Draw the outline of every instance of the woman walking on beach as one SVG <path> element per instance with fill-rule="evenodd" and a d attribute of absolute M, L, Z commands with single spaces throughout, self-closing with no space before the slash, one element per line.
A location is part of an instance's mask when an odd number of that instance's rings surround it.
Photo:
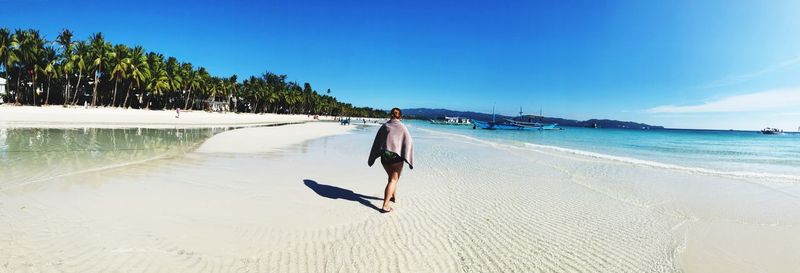
<path fill-rule="evenodd" d="M 385 213 L 393 211 L 389 204 L 390 201 L 397 202 L 396 190 L 398 182 L 404 163 L 408 163 L 410 168 L 413 169 L 413 145 L 411 137 L 405 125 L 401 122 L 402 114 L 400 108 L 393 108 L 390 113 L 391 115 L 390 120 L 382 125 L 378 131 L 374 140 L 368 161 L 368 165 L 372 166 L 377 158 L 381 157 L 381 162 L 388 176 L 388 181 L 385 190 L 385 196 L 381 212 Z"/>

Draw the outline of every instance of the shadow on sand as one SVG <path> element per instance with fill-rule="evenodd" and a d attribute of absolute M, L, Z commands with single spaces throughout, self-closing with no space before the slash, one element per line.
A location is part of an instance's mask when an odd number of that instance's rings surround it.
<path fill-rule="evenodd" d="M 325 197 L 331 199 L 341 199 L 358 202 L 359 203 L 370 208 L 380 211 L 381 210 L 366 199 L 379 200 L 384 200 L 376 197 L 363 195 L 355 193 L 351 190 L 340 188 L 335 186 L 320 184 L 313 180 L 305 179 L 304 184 L 320 196 Z"/>

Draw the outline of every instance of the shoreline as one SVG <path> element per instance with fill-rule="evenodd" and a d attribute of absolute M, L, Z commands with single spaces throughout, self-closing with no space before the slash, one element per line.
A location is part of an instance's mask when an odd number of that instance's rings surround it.
<path fill-rule="evenodd" d="M 222 113 L 199 111 L 181 112 L 180 118 L 176 118 L 176 111 L 136 109 L 112 108 L 101 108 L 65 107 L 53 105 L 49 106 L 8 106 L 2 105 L 0 109 L 0 127 L 15 128 L 161 128 L 202 128 L 225 127 L 245 127 L 287 123 L 323 121 L 332 121 L 333 117 L 320 116 L 318 120 L 313 119 L 313 116 L 301 115 L 235 113 L 230 112 Z"/>
<path fill-rule="evenodd" d="M 217 154 L 253 154 L 266 153 L 286 148 L 309 141 L 320 138 L 350 133 L 355 127 L 347 126 L 343 126 L 337 123 L 329 122 L 315 122 L 313 123 L 290 123 L 273 126 L 261 127 L 239 128 L 219 133 L 206 140 L 198 147 L 193 151 L 194 153 Z"/>

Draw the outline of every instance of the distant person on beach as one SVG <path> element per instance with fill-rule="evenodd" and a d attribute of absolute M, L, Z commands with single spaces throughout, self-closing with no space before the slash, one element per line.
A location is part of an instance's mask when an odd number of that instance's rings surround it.
<path fill-rule="evenodd" d="M 409 164 L 409 168 L 413 170 L 413 146 L 412 139 L 405 125 L 401 122 L 402 114 L 400 108 L 393 108 L 390 112 L 390 120 L 382 125 L 378 131 L 372 146 L 367 165 L 372 166 L 377 158 L 381 157 L 381 162 L 388 176 L 388 182 L 385 191 L 385 196 L 381 212 L 385 213 L 393 211 L 389 204 L 390 201 L 397 203 L 396 187 L 403 168 L 404 162 Z"/>
<path fill-rule="evenodd" d="M 180 116 L 180 110 L 182 110 L 178 107 L 177 109 L 176 107 L 176 118 L 179 118 Z"/>

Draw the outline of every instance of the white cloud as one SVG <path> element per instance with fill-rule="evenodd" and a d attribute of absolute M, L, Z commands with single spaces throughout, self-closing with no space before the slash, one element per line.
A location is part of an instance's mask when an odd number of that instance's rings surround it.
<path fill-rule="evenodd" d="M 694 105 L 686 105 L 682 106 L 672 105 L 663 105 L 645 110 L 650 113 L 701 113 L 724 112 L 742 112 L 771 111 L 793 107 L 800 107 L 800 89 L 779 89 L 732 96 L 717 100 Z"/>
<path fill-rule="evenodd" d="M 731 85 L 748 81 L 748 80 L 762 76 L 770 73 L 776 71 L 788 68 L 798 64 L 800 64 L 800 57 L 794 57 L 796 58 L 789 59 L 779 63 L 768 66 L 759 70 L 744 74 L 731 76 L 716 80 L 705 84 L 700 87 L 702 88 L 713 88 Z"/>

